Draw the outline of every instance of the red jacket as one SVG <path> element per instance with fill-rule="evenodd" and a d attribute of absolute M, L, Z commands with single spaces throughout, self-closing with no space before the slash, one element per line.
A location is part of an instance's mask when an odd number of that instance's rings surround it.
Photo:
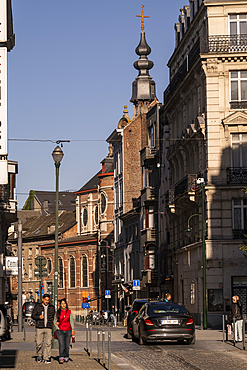
<path fill-rule="evenodd" d="M 71 330 L 70 319 L 70 317 L 71 311 L 67 309 L 63 310 L 61 310 L 60 316 L 58 322 L 59 320 L 59 326 L 58 324 L 59 330 L 66 331 Z"/>

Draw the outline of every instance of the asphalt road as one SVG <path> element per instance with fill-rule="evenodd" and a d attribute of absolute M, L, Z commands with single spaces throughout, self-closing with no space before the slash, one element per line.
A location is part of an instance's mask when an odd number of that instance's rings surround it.
<path fill-rule="evenodd" d="M 240 344 L 235 348 L 231 342 L 222 344 L 222 332 L 213 330 L 202 331 L 197 329 L 196 334 L 196 345 L 179 345 L 175 342 L 156 342 L 141 346 L 134 342 L 126 338 L 126 328 L 122 327 L 114 328 L 100 327 L 102 339 L 102 331 L 105 331 L 106 345 L 106 352 L 108 347 L 107 345 L 108 333 L 111 332 L 111 340 L 112 360 L 121 368 L 127 370 L 159 370 L 163 369 L 170 370 L 187 370 L 191 369 L 196 370 L 218 370 L 247 369 L 247 350 L 243 351 Z M 1 344 L 3 349 L 11 349 L 21 351 L 35 351 L 34 336 L 35 329 L 28 327 L 26 331 L 26 341 L 24 342 L 22 333 L 17 333 L 17 328 L 15 327 L 12 340 Z M 84 325 L 76 324 L 76 342 L 70 353 L 72 358 L 74 353 L 83 352 L 86 346 L 86 334 Z M 97 354 L 97 328 L 93 327 L 92 334 L 92 349 L 93 353 Z M 102 342 L 100 347 L 102 350 Z"/>

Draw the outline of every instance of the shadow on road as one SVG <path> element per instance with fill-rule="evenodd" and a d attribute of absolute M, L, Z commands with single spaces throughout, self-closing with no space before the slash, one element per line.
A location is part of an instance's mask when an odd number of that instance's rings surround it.
<path fill-rule="evenodd" d="M 15 368 L 17 356 L 17 352 L 19 351 L 11 350 L 2 350 L 4 351 L 0 352 L 0 364 L 1 362 L 0 368 Z"/>

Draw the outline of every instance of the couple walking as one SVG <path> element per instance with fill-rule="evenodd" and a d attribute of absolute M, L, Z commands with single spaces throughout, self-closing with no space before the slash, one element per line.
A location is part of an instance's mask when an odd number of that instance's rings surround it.
<path fill-rule="evenodd" d="M 66 300 L 62 299 L 60 302 L 60 307 L 55 314 L 55 307 L 49 303 L 51 297 L 47 294 L 45 294 L 42 299 L 42 303 L 38 303 L 34 308 L 32 314 L 32 318 L 36 323 L 36 343 L 37 363 L 42 363 L 42 352 L 43 354 L 43 359 L 45 364 L 51 364 L 51 355 L 52 333 L 53 326 L 54 326 L 57 334 L 57 338 L 59 343 L 59 363 L 68 362 L 69 360 L 69 351 L 70 341 L 71 335 L 75 335 L 73 318 L 71 312 L 68 308 Z M 42 350 L 43 343 L 43 339 L 45 344 L 44 354 Z"/>

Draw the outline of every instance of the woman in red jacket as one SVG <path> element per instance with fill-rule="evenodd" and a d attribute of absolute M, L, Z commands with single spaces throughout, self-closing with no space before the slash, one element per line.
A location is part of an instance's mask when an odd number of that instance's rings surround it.
<path fill-rule="evenodd" d="M 60 300 L 60 307 L 55 315 L 54 320 L 55 329 L 57 330 L 57 337 L 59 344 L 59 363 L 62 364 L 69 361 L 69 350 L 71 335 L 75 335 L 73 318 L 71 312 L 68 308 L 67 303 L 65 298 Z"/>

